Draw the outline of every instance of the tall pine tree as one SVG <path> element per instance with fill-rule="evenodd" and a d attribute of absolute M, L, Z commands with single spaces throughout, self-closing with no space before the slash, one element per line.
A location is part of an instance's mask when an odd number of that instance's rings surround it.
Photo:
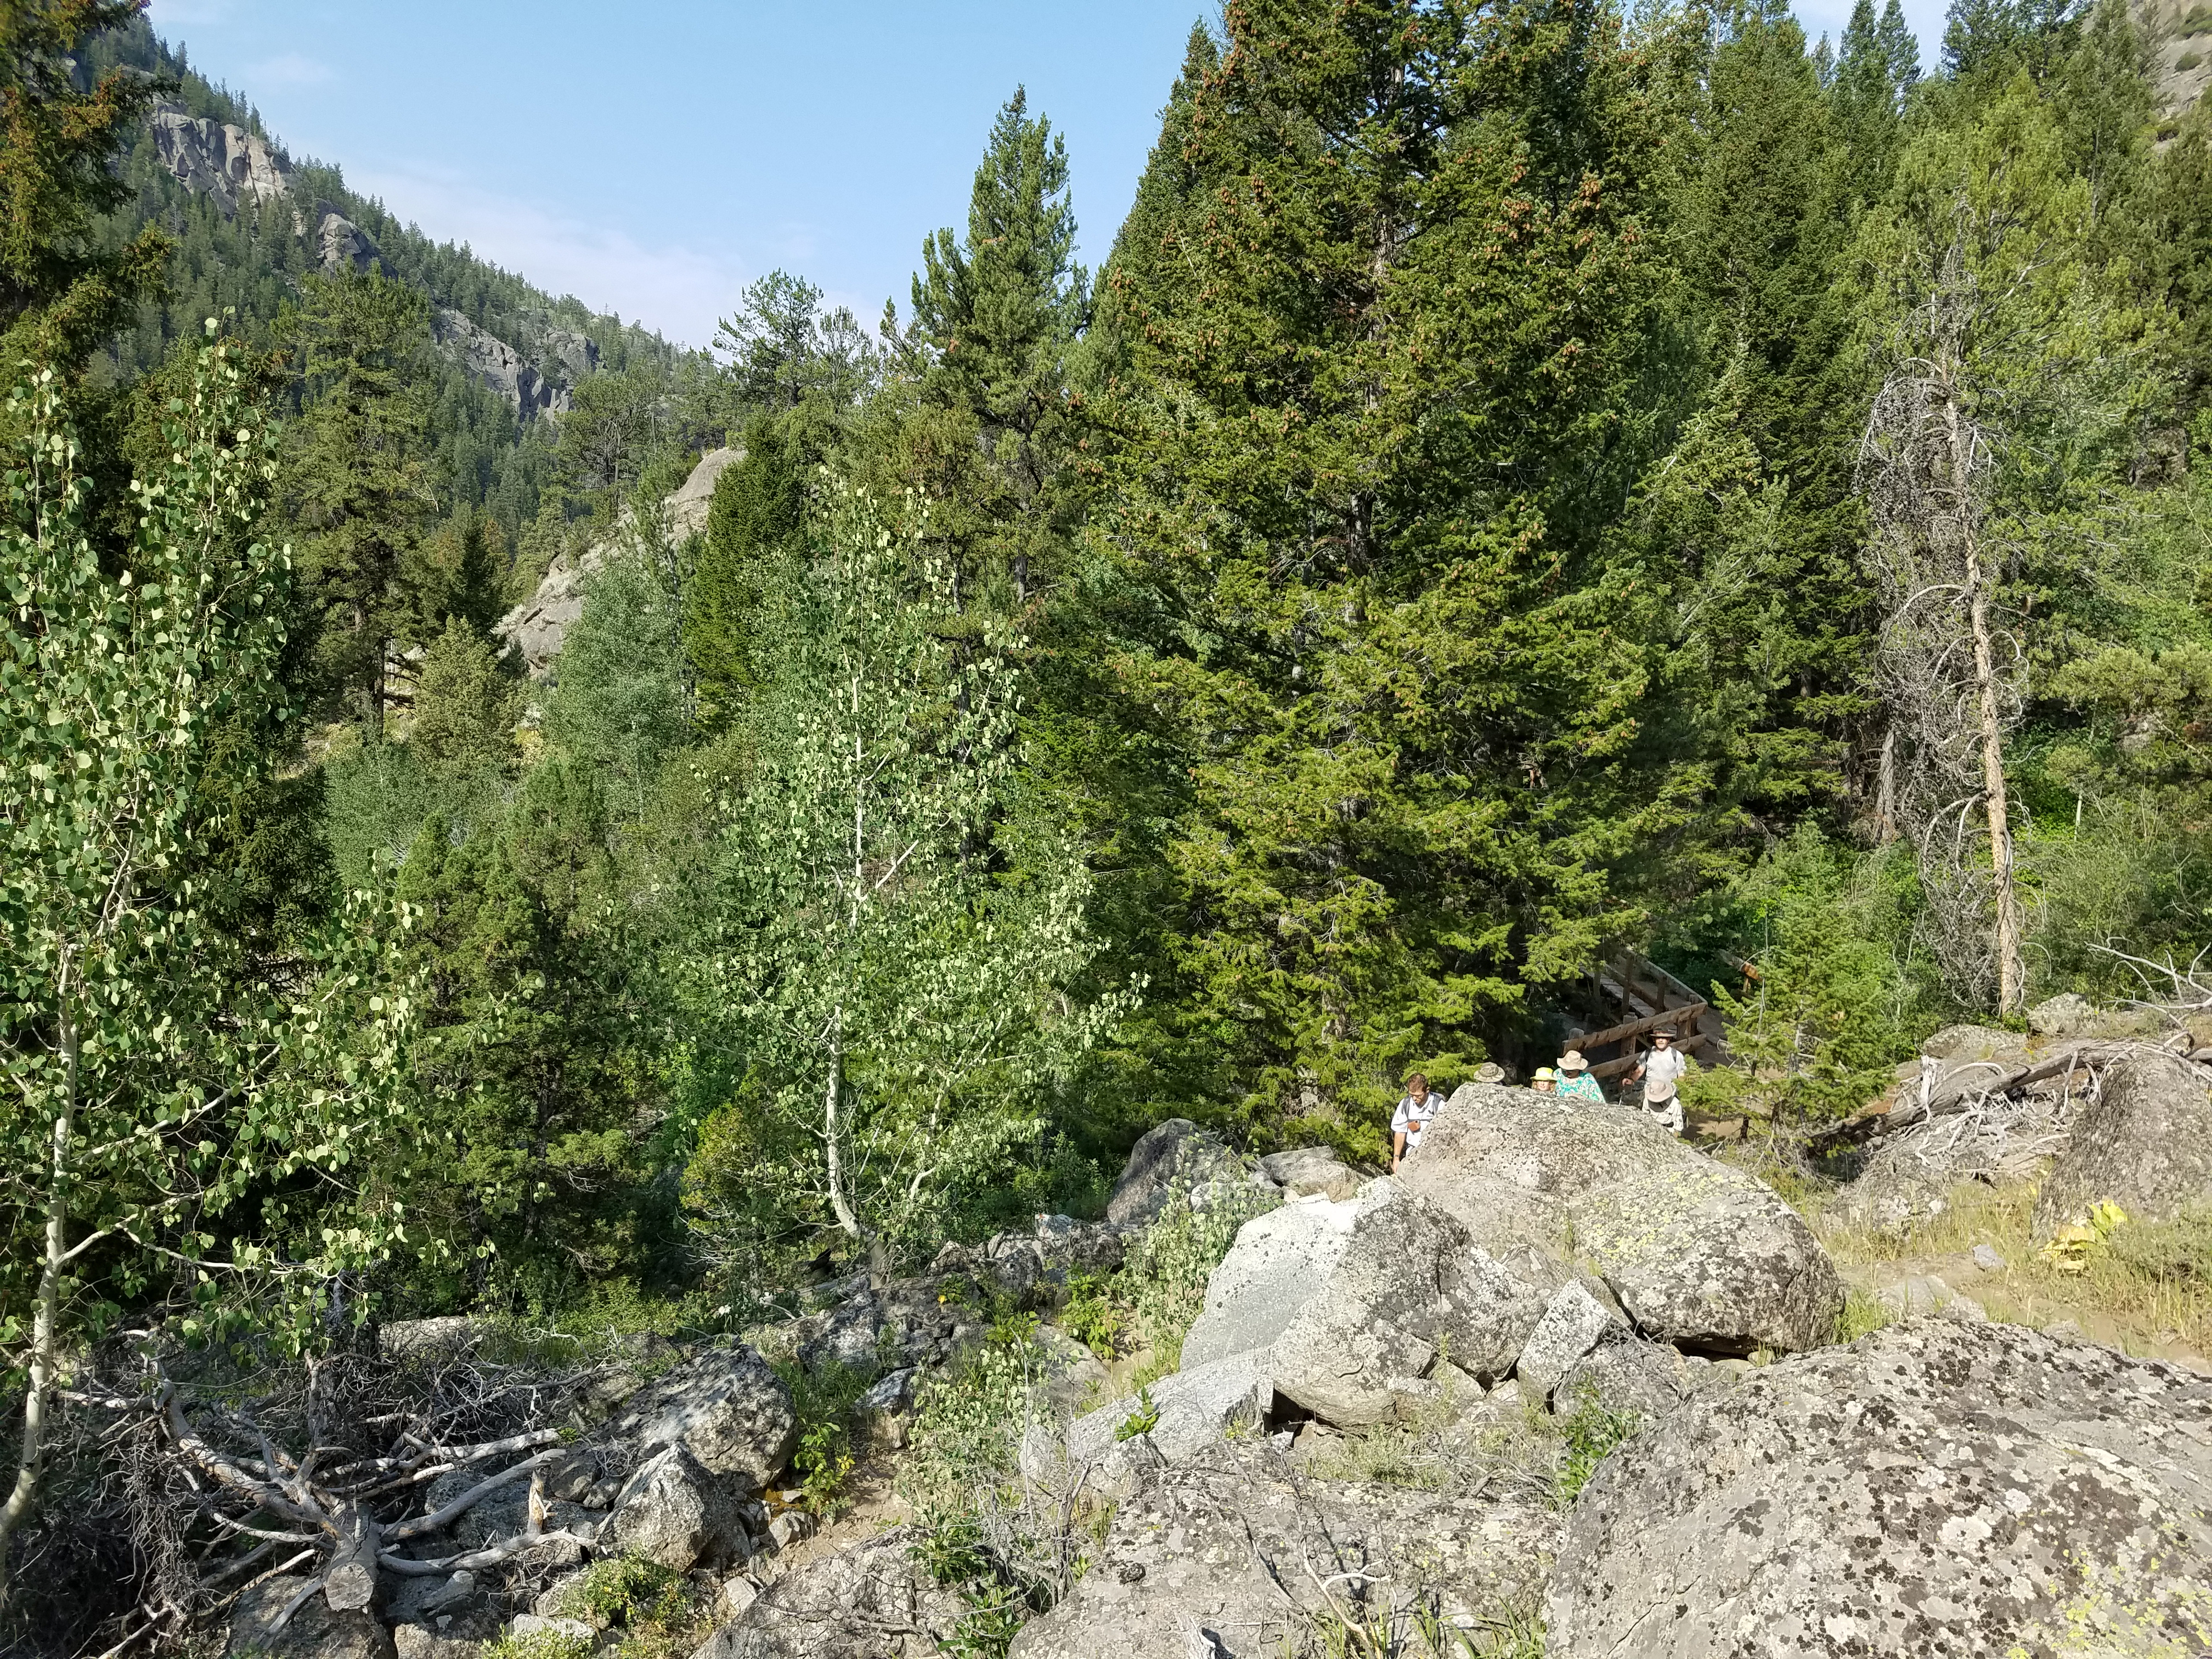
<path fill-rule="evenodd" d="M 1612 18 L 1546 0 L 1498 8 L 1361 0 L 1333 8 L 1256 0 L 1232 9 L 1219 62 L 1194 52 L 1182 143 L 1161 147 L 1142 191 L 1155 220 L 1109 277 L 1126 363 L 1105 401 L 1112 431 L 1108 532 L 1151 592 L 1154 630 L 1127 658 L 1131 682 L 1176 721 L 1191 793 L 1168 851 L 1188 896 L 1178 950 L 1194 992 L 1189 1017 L 1257 1114 L 1380 1107 L 1406 1064 L 1455 1065 L 1502 1034 L 1530 984 L 1573 975 L 1637 915 L 1607 871 L 1630 846 L 1693 825 L 1706 781 L 1642 743 L 1651 588 L 1609 559 L 1603 534 L 1649 454 L 1664 254 L 1650 232 L 1655 116 Z"/>

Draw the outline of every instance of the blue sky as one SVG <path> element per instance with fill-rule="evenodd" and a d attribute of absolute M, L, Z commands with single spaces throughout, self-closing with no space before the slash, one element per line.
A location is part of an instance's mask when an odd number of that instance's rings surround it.
<path fill-rule="evenodd" d="M 1067 137 L 1085 260 L 1096 266 L 1129 205 L 1191 25 L 1215 0 L 817 0 L 812 4 L 587 0 L 153 0 L 152 22 L 204 72 L 246 96 L 295 155 L 341 165 L 349 183 L 440 240 L 459 240 L 543 286 L 702 346 L 745 281 L 780 265 L 809 277 L 872 323 L 887 296 L 904 302 L 921 239 L 935 227 L 963 222 L 969 184 L 993 115 L 1018 83 Z M 1942 0 L 1908 0 L 1927 62 L 1941 26 Z M 1827 0 L 1799 11 L 1810 35 L 1838 27 L 1849 0 Z"/>

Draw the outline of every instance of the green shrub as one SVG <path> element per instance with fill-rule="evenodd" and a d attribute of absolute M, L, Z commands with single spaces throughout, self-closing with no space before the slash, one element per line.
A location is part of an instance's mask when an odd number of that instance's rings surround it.
<path fill-rule="evenodd" d="M 1139 1389 L 1133 1407 L 1115 1430 L 1115 1437 L 1118 1443 L 1148 1433 L 1158 1425 L 1160 1419 L 1159 1409 L 1146 1387 Z"/>
<path fill-rule="evenodd" d="M 809 1368 L 795 1358 L 772 1360 L 770 1364 L 789 1389 L 799 1428 L 799 1446 L 793 1458 L 805 1509 L 826 1517 L 834 1517 L 843 1507 L 848 1483 L 856 1461 L 853 1447 L 855 1409 L 861 1396 L 884 1375 L 886 1366 L 881 1355 L 867 1364 L 854 1366 L 831 1358 Z"/>
<path fill-rule="evenodd" d="M 630 1626 L 647 1623 L 670 1624 L 682 1617 L 686 1607 L 684 1575 L 641 1557 L 625 1555 L 598 1560 L 562 1591 L 555 1610 L 558 1615 L 590 1620 L 607 1626 Z"/>
<path fill-rule="evenodd" d="M 2193 51 L 2184 52 L 2176 61 L 2176 70 L 2185 72 L 2201 66 L 2204 60 L 2203 54 Z"/>
<path fill-rule="evenodd" d="M 1226 1255 L 1243 1224 L 1280 1202 L 1273 1194 L 1254 1188 L 1234 1193 L 1199 1211 L 1180 1204 L 1172 1206 L 1140 1235 L 1128 1252 L 1117 1279 L 1120 1297 L 1131 1309 L 1140 1339 L 1152 1350 L 1149 1376 L 1164 1376 L 1179 1369 L 1182 1341 L 1203 1306 L 1207 1282 L 1213 1267 Z"/>
<path fill-rule="evenodd" d="M 1585 1391 L 1576 1410 L 1558 1423 L 1565 1449 L 1555 1482 L 1558 1504 L 1562 1508 L 1571 1506 L 1605 1458 L 1633 1433 L 1639 1421 L 1636 1413 L 1611 1411 L 1599 1403 L 1593 1390 Z"/>
<path fill-rule="evenodd" d="M 2112 1231 L 2106 1243 L 2115 1260 L 2148 1279 L 2212 1292 L 2212 1210 L 2197 1212 L 2166 1221 L 2141 1223 Z"/>
<path fill-rule="evenodd" d="M 1853 1285 L 1847 1288 L 1844 1304 L 1838 1316 L 1832 1340 L 1838 1344 L 1846 1344 L 1895 1322 L 1898 1316 L 1886 1303 Z"/>
<path fill-rule="evenodd" d="M 540 1629 L 522 1636 L 502 1634 L 483 1644 L 479 1659 L 592 1659 L 595 1646 L 592 1638 Z"/>
<path fill-rule="evenodd" d="M 1115 1298 L 1110 1280 L 1103 1275 L 1072 1273 L 1068 1282 L 1067 1297 L 1059 1317 L 1059 1325 L 1103 1361 L 1111 1361 L 1119 1353 L 1119 1340 L 1128 1323 L 1128 1312 Z"/>
<path fill-rule="evenodd" d="M 1067 1518 L 1035 1513 L 1017 1471 L 1021 1436 L 1036 1415 L 1034 1395 L 1042 1379 L 1046 1355 L 1036 1340 L 1036 1320 L 1033 1315 L 1001 1316 L 987 1340 L 922 1389 L 896 1489 L 915 1510 L 915 1558 L 940 1585 L 957 1591 L 968 1607 L 946 1650 L 964 1659 L 1002 1659 L 1015 1633 L 1032 1613 L 1051 1605 L 1070 1553 L 1049 1528 Z"/>

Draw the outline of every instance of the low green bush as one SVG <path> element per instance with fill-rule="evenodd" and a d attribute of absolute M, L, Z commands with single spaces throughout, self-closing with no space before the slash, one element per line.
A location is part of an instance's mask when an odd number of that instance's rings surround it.
<path fill-rule="evenodd" d="M 1600 1404 L 1592 1390 L 1585 1390 L 1574 1412 L 1559 1419 L 1558 1426 L 1565 1446 L 1555 1483 L 1558 1504 L 1562 1509 L 1571 1506 L 1605 1459 L 1635 1431 L 1640 1419 L 1635 1413 L 1610 1410 Z"/>

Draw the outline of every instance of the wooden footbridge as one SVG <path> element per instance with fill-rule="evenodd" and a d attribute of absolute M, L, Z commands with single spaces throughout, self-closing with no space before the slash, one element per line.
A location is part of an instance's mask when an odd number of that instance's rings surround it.
<path fill-rule="evenodd" d="M 1709 1065 L 1726 1058 L 1726 1026 L 1721 1016 L 1701 994 L 1638 952 L 1623 949 L 1599 969 L 1595 977 L 1598 999 L 1619 1014 L 1616 1022 L 1571 1036 L 1570 1042 L 1583 1054 L 1595 1077 L 1609 1080 L 1632 1069 L 1649 1047 L 1649 1032 L 1663 1026 L 1677 1032 L 1677 1048 Z"/>

